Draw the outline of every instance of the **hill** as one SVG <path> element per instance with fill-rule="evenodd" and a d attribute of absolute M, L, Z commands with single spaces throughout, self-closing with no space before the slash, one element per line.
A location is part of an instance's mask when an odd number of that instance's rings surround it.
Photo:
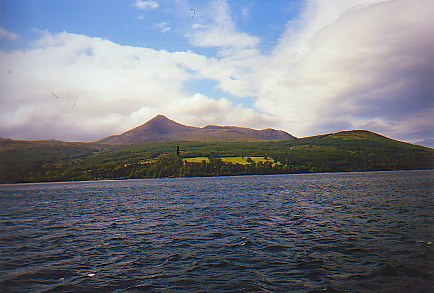
<path fill-rule="evenodd" d="M 58 141 L 28 141 L 0 140 L 0 183 L 34 182 L 134 178 L 236 175 L 253 174 L 270 174 L 316 172 L 335 172 L 391 170 L 430 169 L 434 167 L 434 153 L 433 149 L 393 140 L 378 134 L 363 130 L 354 130 L 289 140 L 270 141 L 173 141 L 157 142 L 153 141 L 136 144 L 80 143 L 70 143 Z M 152 128 L 154 132 L 167 133 L 165 125 L 157 122 L 158 129 L 152 123 L 145 126 Z M 175 126 L 179 128 L 177 132 L 188 131 L 189 126 Z M 176 156 L 178 146 L 180 150 L 180 156 Z M 169 121 L 167 126 L 174 127 L 173 123 Z M 207 128 L 221 128 L 216 125 Z"/>
<path fill-rule="evenodd" d="M 99 141 L 99 143 L 110 144 L 120 144 L 124 145 L 131 144 L 138 144 L 146 142 L 165 141 L 202 141 L 206 142 L 213 141 L 251 141 L 274 140 L 283 140 L 296 139 L 295 137 L 281 130 L 268 129 L 258 130 L 247 128 L 231 126 L 219 126 L 209 125 L 202 128 L 184 125 L 169 119 L 163 115 L 158 115 L 144 124 L 119 135 L 110 136 Z"/>

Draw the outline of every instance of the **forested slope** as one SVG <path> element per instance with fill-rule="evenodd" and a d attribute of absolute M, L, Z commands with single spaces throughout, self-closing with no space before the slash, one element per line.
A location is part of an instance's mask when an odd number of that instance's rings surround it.
<path fill-rule="evenodd" d="M 0 141 L 0 183 L 83 180 L 106 179 L 143 178 L 259 174 L 269 174 L 315 172 L 326 172 L 425 169 L 433 168 L 434 150 L 389 139 L 383 136 L 367 131 L 348 131 L 294 140 L 274 141 L 239 142 L 150 142 L 141 144 L 124 146 L 96 143 L 68 143 L 56 141 L 24 142 L 5 140 Z M 268 160 L 239 164 L 224 162 L 225 157 L 266 157 Z M 206 157 L 208 161 L 188 162 L 185 158 Z M 179 157 L 176 151 L 179 146 Z"/>

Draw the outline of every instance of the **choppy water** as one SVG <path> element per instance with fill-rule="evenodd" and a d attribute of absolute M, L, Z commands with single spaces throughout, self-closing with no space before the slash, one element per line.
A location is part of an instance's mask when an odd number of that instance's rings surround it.
<path fill-rule="evenodd" d="M 204 178 L 114 181 L 0 186 L 0 287 L 2 292 L 99 292 L 103 291 L 134 292 L 342 292 L 433 292 L 433 218 L 434 212 L 433 201 L 434 171 L 406 171 L 402 172 L 384 172 Z"/>

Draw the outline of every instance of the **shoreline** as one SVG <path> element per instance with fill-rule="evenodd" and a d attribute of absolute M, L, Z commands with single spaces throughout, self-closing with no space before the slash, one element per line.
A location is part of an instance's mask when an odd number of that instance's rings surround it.
<path fill-rule="evenodd" d="M 168 177 L 146 178 L 133 178 L 111 179 L 104 179 L 69 181 L 51 181 L 29 182 L 7 183 L 0 183 L 0 187 L 17 186 L 36 185 L 53 184 L 60 185 L 67 184 L 92 183 L 102 182 L 106 183 L 115 182 L 120 182 L 134 180 L 156 180 L 179 179 L 202 178 L 210 178 L 233 177 L 256 176 L 271 176 L 294 175 L 308 175 L 331 174 L 344 174 L 367 173 L 371 173 L 406 172 L 431 171 L 434 171 L 434 167 L 429 169 L 412 169 L 390 170 L 377 170 L 355 171 L 349 171 L 327 172 L 314 172 L 292 173 L 270 174 L 246 174 L 232 175 L 210 176 L 197 176 L 175 177 Z"/>

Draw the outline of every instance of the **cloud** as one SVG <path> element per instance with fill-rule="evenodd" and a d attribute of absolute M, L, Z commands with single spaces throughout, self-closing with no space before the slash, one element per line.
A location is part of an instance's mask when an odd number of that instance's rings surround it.
<path fill-rule="evenodd" d="M 257 93 L 257 107 L 282 118 L 282 123 L 295 134 L 301 136 L 346 129 L 367 128 L 400 139 L 415 140 L 434 133 L 432 118 L 434 114 L 433 100 L 434 90 L 432 79 L 434 75 L 434 61 L 432 54 L 434 47 L 431 37 L 434 33 L 430 13 L 433 7 L 431 1 L 309 1 L 303 15 L 298 21 L 289 23 L 287 28 L 278 45 L 267 59 L 267 65 L 256 75 Z"/>
<path fill-rule="evenodd" d="M 0 38 L 5 38 L 9 40 L 14 41 L 18 39 L 19 39 L 19 35 L 11 32 L 2 27 L 0 27 Z"/>
<path fill-rule="evenodd" d="M 208 17 L 212 20 L 209 24 L 198 27 L 194 27 L 195 29 L 200 28 L 202 29 L 186 35 L 192 44 L 199 47 L 235 48 L 242 49 L 258 47 L 259 42 L 259 38 L 251 36 L 246 33 L 237 31 L 234 23 L 230 15 L 228 2 L 221 0 L 216 0 L 211 3 L 211 7 L 207 10 L 212 12 Z"/>
<path fill-rule="evenodd" d="M 159 23 L 158 23 L 154 26 L 159 30 L 161 31 L 159 32 L 166 33 L 172 30 L 172 28 L 169 24 L 168 22 L 161 22 Z"/>
<path fill-rule="evenodd" d="M 211 124 L 227 125 L 248 126 L 259 128 L 264 128 L 270 125 L 270 123 L 274 122 L 274 117 L 271 115 L 258 113 L 251 109 L 247 109 L 226 98 L 213 99 L 199 93 L 195 93 L 194 95 L 186 97 L 176 101 L 176 109 L 171 105 L 164 109 L 164 113 L 170 113 L 170 117 L 176 118 L 176 120 L 195 125 L 203 126 Z"/>
<path fill-rule="evenodd" d="M 217 59 L 210 59 L 207 68 L 201 68 L 201 70 L 197 73 L 205 78 L 219 81 L 217 88 L 228 94 L 238 97 L 248 97 L 256 95 L 255 84 L 251 83 L 252 79 L 252 72 L 258 68 L 264 59 L 258 48 L 260 42 L 259 38 L 237 30 L 235 23 L 232 18 L 230 8 L 227 1 L 221 0 L 213 0 L 206 9 L 201 9 L 204 15 L 202 23 L 195 23 L 192 27 L 193 31 L 185 35 L 192 45 L 199 47 L 214 48 L 217 50 Z"/>
<path fill-rule="evenodd" d="M 256 97 L 255 107 L 280 119 L 278 126 L 298 136 L 303 136 L 349 129 L 366 128 L 399 139 L 414 141 L 433 136 L 434 130 L 430 117 L 434 117 L 434 86 L 432 82 L 434 75 L 434 42 L 430 39 L 434 33 L 430 13 L 433 6 L 431 1 L 419 0 L 410 2 L 403 0 L 390 1 L 380 0 L 367 0 L 337 1 L 311 0 L 306 3 L 305 8 L 299 19 L 289 22 L 283 35 L 270 55 L 261 55 L 257 49 L 259 39 L 238 31 L 230 15 L 228 3 L 224 1 L 214 1 L 212 10 L 214 14 L 206 29 L 199 30 L 188 38 L 194 45 L 219 48 L 219 58 L 216 65 L 200 73 L 219 82 L 218 88 L 226 93 L 239 97 L 251 96 Z M 224 69 L 219 70 L 220 78 L 209 72 L 222 65 Z"/>
<path fill-rule="evenodd" d="M 155 1 L 148 1 L 136 0 L 135 4 L 133 5 L 137 8 L 143 10 L 151 10 L 155 9 L 159 7 L 159 4 Z"/>
<path fill-rule="evenodd" d="M 244 21 L 247 21 L 249 19 L 250 13 L 250 7 L 243 7 L 241 10 L 241 15 Z"/>
<path fill-rule="evenodd" d="M 195 29 L 204 29 L 208 27 L 205 25 L 203 25 L 199 23 L 196 23 L 192 25 L 192 28 Z"/>
<path fill-rule="evenodd" d="M 259 126 L 266 126 L 265 120 L 268 116 L 263 116 L 223 98 L 215 97 L 211 98 L 199 93 L 193 95 L 185 90 L 185 84 L 190 81 L 204 78 L 204 76 L 218 76 L 223 67 L 217 62 L 191 52 L 171 52 L 120 45 L 103 39 L 68 33 L 52 34 L 46 32 L 33 46 L 24 53 L 20 50 L 8 52 L 0 52 L 0 67 L 9 69 L 1 72 L 0 86 L 1 90 L 0 129 L 0 137 L 6 137 L 22 139 L 53 139 L 89 141 L 96 140 L 115 133 L 121 133 L 143 123 L 158 113 L 163 113 L 172 118 L 181 118 L 180 122 L 193 122 L 210 124 L 216 121 Z M 202 114 L 200 119 L 194 118 L 198 113 Z"/>

